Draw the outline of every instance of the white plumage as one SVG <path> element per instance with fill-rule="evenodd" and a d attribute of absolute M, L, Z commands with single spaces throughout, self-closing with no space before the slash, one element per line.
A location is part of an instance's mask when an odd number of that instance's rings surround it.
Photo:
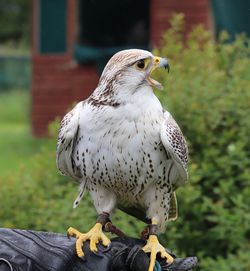
<path fill-rule="evenodd" d="M 152 86 L 158 87 L 162 86 L 150 77 L 151 70 L 159 66 L 167 66 L 167 61 L 153 56 L 150 52 L 135 49 L 122 51 L 113 56 L 105 68 L 96 89 L 88 99 L 77 104 L 73 110 L 66 115 L 62 121 L 58 139 L 57 154 L 57 166 L 62 173 L 71 177 L 81 184 L 80 192 L 74 204 L 75 208 L 78 205 L 84 193 L 85 187 L 90 193 L 95 207 L 98 213 L 111 213 L 116 206 L 125 211 L 143 220 L 150 219 L 156 221 L 162 231 L 166 221 L 176 217 L 176 200 L 174 192 L 176 188 L 187 180 L 187 148 L 185 140 L 178 126 L 170 114 L 163 109 L 158 99 L 153 92 Z"/>

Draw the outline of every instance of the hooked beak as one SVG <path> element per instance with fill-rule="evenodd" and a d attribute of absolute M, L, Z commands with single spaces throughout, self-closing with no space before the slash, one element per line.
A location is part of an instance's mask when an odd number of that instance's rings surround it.
<path fill-rule="evenodd" d="M 163 88 L 161 84 L 155 80 L 150 77 L 150 76 L 155 69 L 158 68 L 164 68 L 168 70 L 168 74 L 170 70 L 170 66 L 167 59 L 155 56 L 154 58 L 152 67 L 147 78 L 147 79 L 151 86 L 155 87 L 160 90 L 164 89 Z"/>
<path fill-rule="evenodd" d="M 165 58 L 155 57 L 154 60 L 154 62 L 156 66 L 155 68 L 160 67 L 162 67 L 168 70 L 168 74 L 170 70 L 170 66 L 167 59 Z"/>

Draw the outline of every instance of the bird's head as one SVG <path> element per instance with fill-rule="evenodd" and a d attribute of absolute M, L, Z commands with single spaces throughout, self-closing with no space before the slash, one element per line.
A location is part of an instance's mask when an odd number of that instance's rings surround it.
<path fill-rule="evenodd" d="M 111 58 L 105 67 L 99 81 L 96 91 L 103 96 L 117 98 L 120 96 L 128 96 L 142 89 L 154 87 L 158 89 L 162 89 L 162 85 L 151 77 L 152 72 L 157 68 L 161 67 L 169 70 L 169 64 L 167 59 L 155 56 L 150 52 L 145 50 L 135 49 L 130 49 L 128 50 L 124 50 L 117 53 Z"/>

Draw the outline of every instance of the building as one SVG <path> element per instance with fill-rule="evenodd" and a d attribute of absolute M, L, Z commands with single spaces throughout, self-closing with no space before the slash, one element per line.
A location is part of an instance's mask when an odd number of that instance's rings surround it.
<path fill-rule="evenodd" d="M 96 86 L 101 71 L 106 62 L 115 52 L 125 48 L 149 48 L 158 44 L 162 33 L 167 29 L 169 19 L 173 13 L 181 12 L 185 14 L 187 30 L 191 29 L 194 24 L 204 24 L 207 29 L 210 25 L 209 0 L 187 0 L 183 1 L 169 0 L 109 0 L 105 1 L 95 0 L 33 0 L 33 13 L 32 80 L 32 128 L 34 136 L 46 136 L 48 124 L 58 116 L 62 116 L 71 107 L 74 102 L 87 98 Z"/>

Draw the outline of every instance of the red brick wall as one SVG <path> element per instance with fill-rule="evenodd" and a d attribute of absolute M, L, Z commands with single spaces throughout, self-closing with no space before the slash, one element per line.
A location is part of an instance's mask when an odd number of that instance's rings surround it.
<path fill-rule="evenodd" d="M 54 120 L 56 116 L 62 116 L 69 109 L 73 102 L 87 98 L 98 82 L 98 78 L 95 67 L 91 66 L 72 66 L 71 59 L 67 56 L 37 56 L 33 58 L 33 74 L 32 97 L 32 120 L 33 134 L 36 136 L 44 136 L 47 132 L 47 127 L 50 122 Z"/>
<path fill-rule="evenodd" d="M 33 0 L 33 56 L 32 61 L 33 65 L 32 88 L 32 131 L 35 136 L 45 136 L 47 133 L 47 127 L 50 122 L 54 120 L 56 116 L 62 116 L 70 107 L 74 101 L 78 101 L 87 98 L 97 85 L 98 76 L 94 65 L 81 65 L 73 64 L 72 55 L 72 49 L 75 41 L 76 25 L 76 11 L 75 0 L 68 0 L 67 27 L 67 53 L 59 55 L 39 55 L 37 33 L 39 33 L 38 24 L 38 9 L 37 11 L 38 0 Z M 186 24 L 188 31 L 194 25 L 198 23 L 203 23 L 207 28 L 209 25 L 209 9 L 208 0 L 151 0 L 151 41 L 153 45 L 157 45 L 162 34 L 169 25 L 168 22 L 172 14 L 176 12 L 181 12 L 185 14 Z"/>
<path fill-rule="evenodd" d="M 199 24 L 203 24 L 206 28 L 210 28 L 210 17 L 209 4 L 209 0 L 151 0 L 151 40 L 154 45 L 158 45 L 161 37 L 164 32 L 169 26 L 169 21 L 174 13 L 182 13 L 185 15 L 185 19 L 186 31 L 187 33 L 191 30 L 194 25 Z"/>
<path fill-rule="evenodd" d="M 72 56 L 72 52 L 75 36 L 75 0 L 68 0 L 67 29 L 67 52 L 64 54 L 54 55 L 56 54 L 49 54 L 43 55 L 39 54 L 37 38 L 36 32 L 38 34 L 37 13 L 38 13 L 37 6 L 38 2 L 37 0 L 33 0 L 33 50 L 32 65 L 32 97 L 32 131 L 35 136 L 46 136 L 48 124 L 58 116 L 63 116 L 70 108 L 74 102 L 86 99 L 95 88 L 98 82 L 98 76 L 94 65 L 79 65 L 73 62 Z"/>

